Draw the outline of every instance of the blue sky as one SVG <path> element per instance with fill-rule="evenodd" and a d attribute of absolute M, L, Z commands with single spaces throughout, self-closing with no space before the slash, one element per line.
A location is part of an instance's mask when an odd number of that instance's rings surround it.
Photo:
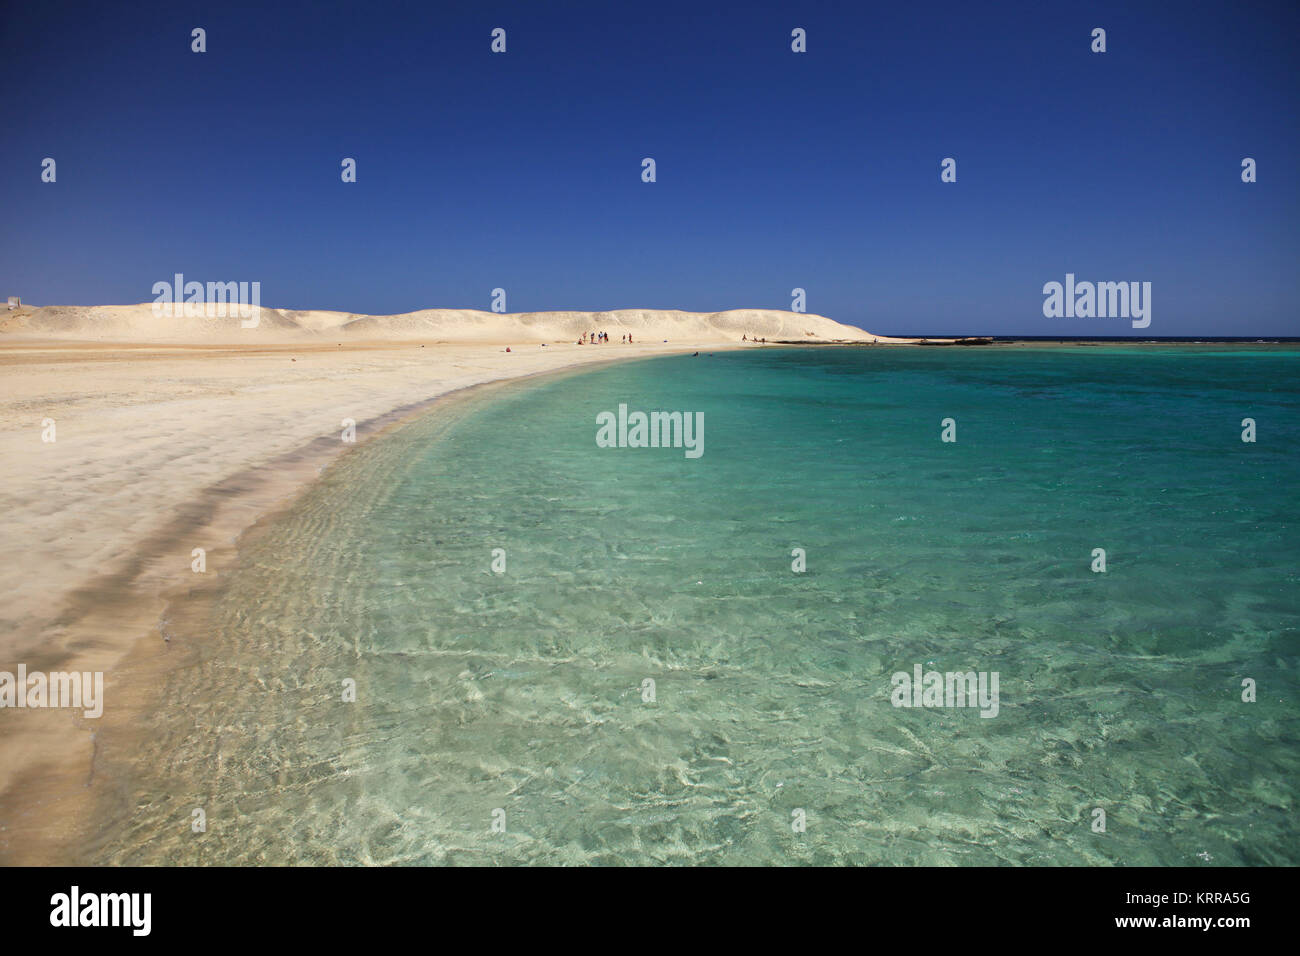
<path fill-rule="evenodd" d="M 652 3 L 64 4 L 54 1 L 0 11 L 0 115 L 6 143 L 0 154 L 0 292 L 41 304 L 150 302 L 152 285 L 179 272 L 199 281 L 261 281 L 263 306 L 387 313 L 430 307 L 489 308 L 492 288 L 504 287 L 509 311 L 558 309 L 790 307 L 792 288 L 806 289 L 808 310 L 884 333 L 1300 335 L 1300 189 L 1297 185 L 1297 5 L 1206 3 Z M 1045 319 L 1042 286 L 1070 272 L 1080 280 L 1152 282 L 1152 326 L 1139 333 L 1124 319 Z M 1258 183 L 1242 184 L 1239 164 L 1248 155 L 1258 162 Z M 507 29 L 507 53 L 490 53 L 492 28 Z M 792 28 L 806 28 L 808 53 L 790 52 Z M 1092 28 L 1107 29 L 1107 53 L 1090 52 Z M 942 158 L 957 159 L 957 183 L 940 182 Z M 191 28 L 207 30 L 207 53 L 191 53 Z M 357 183 L 340 181 L 342 158 L 357 159 Z M 642 157 L 656 159 L 657 183 L 641 182 Z M 57 160 L 57 182 L 41 183 L 42 158 Z"/>

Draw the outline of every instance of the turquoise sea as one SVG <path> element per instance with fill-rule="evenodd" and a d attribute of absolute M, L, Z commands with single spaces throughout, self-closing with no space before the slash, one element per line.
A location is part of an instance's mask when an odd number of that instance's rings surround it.
<path fill-rule="evenodd" d="M 158 688 L 162 702 L 131 742 L 104 740 L 105 826 L 86 850 L 87 860 L 117 863 L 503 864 L 903 864 L 1236 865 L 1300 863 L 1295 807 L 1300 775 L 1300 352 L 1283 347 L 768 348 L 643 360 L 495 388 L 431 412 L 349 453 L 293 506 L 250 540 L 190 645 L 199 649 Z M 679 448 L 598 448 L 596 415 L 619 408 L 703 413 L 704 454 L 692 460 Z M 997 716 L 968 707 L 894 708 L 890 675 L 915 669 L 999 674 Z M 1255 420 L 1257 441 L 1242 442 L 1243 418 Z M 940 440 L 946 418 L 954 419 L 956 442 Z"/>

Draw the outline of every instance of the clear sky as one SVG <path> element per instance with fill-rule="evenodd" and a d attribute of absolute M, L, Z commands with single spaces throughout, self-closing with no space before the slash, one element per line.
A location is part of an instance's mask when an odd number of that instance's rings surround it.
<path fill-rule="evenodd" d="M 1293 3 L 705 3 L 207 3 L 68 4 L 47 0 L 0 9 L 0 217 L 0 291 L 43 305 L 151 302 L 153 284 L 180 272 L 194 281 L 260 281 L 263 306 L 388 313 L 432 307 L 490 308 L 493 288 L 506 289 L 508 310 L 790 307 L 793 287 L 806 289 L 808 310 L 884 333 L 1300 335 L 1300 134 L 1297 129 L 1300 5 Z M 1138 333 L 1126 319 L 1045 319 L 1042 286 L 1070 272 L 1080 280 L 1152 282 L 1152 326 Z M 357 159 L 357 183 L 341 182 L 342 158 Z M 944 157 L 957 160 L 957 183 L 939 181 Z M 1257 183 L 1241 182 L 1242 158 L 1258 161 Z M 1091 53 L 1093 27 L 1106 29 L 1107 53 Z M 490 52 L 492 28 L 506 29 L 506 53 Z M 192 28 L 205 28 L 207 52 L 191 53 Z M 807 53 L 791 52 L 793 28 L 807 30 Z M 642 158 L 655 158 L 657 182 L 642 183 Z M 56 159 L 56 183 L 41 182 L 43 158 Z"/>

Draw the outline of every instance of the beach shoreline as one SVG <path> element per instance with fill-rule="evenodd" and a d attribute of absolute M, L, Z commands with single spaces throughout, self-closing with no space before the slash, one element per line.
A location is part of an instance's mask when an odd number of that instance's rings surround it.
<path fill-rule="evenodd" d="M 402 508 L 371 507 L 411 460 L 400 449 L 472 432 L 480 402 L 512 401 L 519 412 L 547 404 L 509 398 L 513 388 L 527 396 L 532 386 L 622 362 L 698 352 L 701 357 L 641 372 L 640 381 L 712 379 L 736 363 L 777 375 L 783 356 L 739 356 L 740 344 L 667 344 L 631 349 L 474 347 L 400 343 L 356 349 L 236 348 L 187 350 L 179 360 L 171 350 L 52 349 L 49 359 L 0 351 L 0 370 L 28 369 L 31 377 L 9 376 L 0 412 L 10 424 L 25 419 L 28 448 L 5 455 L 10 498 L 24 503 L 0 516 L 14 531 L 0 542 L 11 550 L 3 569 L 29 575 L 27 595 L 12 587 L 15 602 L 46 597 L 45 625 L 24 657 L 5 656 L 0 669 L 20 661 L 35 669 L 83 670 L 97 663 L 106 673 L 104 715 L 95 721 L 66 710 L 4 710 L 0 771 L 11 779 L 0 795 L 0 859 L 9 864 L 132 865 L 157 859 L 184 859 L 187 865 L 228 862 L 265 863 L 303 862 L 277 843 L 243 837 L 275 832 L 320 793 L 333 795 L 333 809 L 367 807 L 377 765 L 392 773 L 405 757 L 378 749 L 389 764 L 371 764 L 357 756 L 390 737 L 368 735 L 361 710 L 339 723 L 320 720 L 324 698 L 337 703 L 337 689 L 327 687 L 338 674 L 356 675 L 364 688 L 401 685 L 420 648 L 423 622 L 444 620 L 407 565 L 390 578 L 367 570 L 391 567 L 383 562 L 350 562 L 339 593 L 365 593 L 352 582 L 377 583 L 380 595 L 402 594 L 393 605 L 423 616 L 406 645 L 396 646 L 386 683 L 362 667 L 384 666 L 385 654 L 364 654 L 366 629 L 338 614 L 349 605 L 315 598 L 331 592 L 299 587 L 302 564 L 326 574 L 334 567 L 328 556 L 362 556 L 369 523 L 393 519 L 426 529 L 442 527 L 430 518 L 455 516 L 454 499 L 405 497 Z M 452 681 L 461 663 L 429 665 L 425 679 L 440 667 L 452 725 L 458 708 L 474 710 L 476 687 L 499 663 L 472 639 L 447 658 L 491 663 Z M 57 405 L 59 386 L 76 395 L 58 410 L 60 446 L 71 434 L 77 456 L 55 460 L 64 468 L 37 469 L 44 448 L 31 421 L 41 421 L 40 401 Z M 865 359 L 864 369 L 891 368 L 944 374 L 927 354 L 912 350 L 869 356 L 824 355 L 834 368 Z M 122 553 L 106 563 L 86 542 L 122 532 L 113 519 L 143 501 L 150 504 L 155 523 L 137 522 Z M 907 605 L 874 604 L 873 591 L 843 591 L 885 618 L 872 626 L 875 639 L 910 633 Z M 758 679 L 739 660 L 722 667 L 701 647 L 709 664 L 688 679 L 737 681 L 736 699 L 760 699 L 744 682 Z M 881 521 L 942 520 L 943 510 L 926 512 L 935 495 L 896 496 L 897 505 L 875 516 Z M 471 488 L 494 471 L 474 458 L 454 454 L 434 456 L 435 476 L 446 468 Z M 997 632 L 997 624 L 983 636 L 1002 674 L 1035 672 Z M 202 808 L 231 839 L 190 841 L 190 815 Z M 1061 349 L 1029 349 L 1022 354 L 1039 369 L 1023 381 L 1038 388 Z M 444 601 L 451 633 L 459 633 L 477 605 L 463 599 Z M 317 858 L 329 862 L 389 862 L 410 857 L 375 855 L 349 842 L 349 856 Z M 339 440 L 339 401 L 356 410 L 356 444 Z M 118 482 L 132 478 L 143 486 L 123 499 L 101 485 L 96 466 Z M 929 421 L 950 406 L 965 408 L 960 393 L 949 399 L 929 387 Z M 185 463 L 195 457 L 225 464 L 207 484 L 193 485 L 201 475 Z M 1092 350 L 1117 382 L 1132 379 L 1131 366 Z M 832 640 L 830 656 L 810 675 L 823 683 L 835 675 L 840 653 Z M 828 380 L 842 401 L 856 394 L 858 379 L 833 374 Z M 486 481 L 471 508 L 483 513 L 483 502 L 514 500 Z M 808 685 L 803 672 L 781 670 L 792 703 Z M 998 394 L 1013 362 L 1002 361 L 984 374 Z M 425 757 L 444 751 L 419 722 L 405 728 L 430 747 Z M 827 557 L 852 542 L 824 529 L 820 534 Z M 1058 581 L 1051 564 L 1029 556 L 1028 572 Z M 526 694 L 515 701 L 514 720 L 533 713 L 538 701 Z M 524 444 L 510 461 L 543 461 L 539 447 Z M 998 580 L 1000 562 L 983 572 L 960 571 L 949 561 L 949 575 L 984 573 L 986 584 Z M 1002 758 L 1003 783 L 1021 783 L 1014 760 Z M 191 569 L 191 548 L 207 547 L 204 574 Z M 838 632 L 848 633 L 858 627 L 857 611 L 848 608 Z M 992 512 L 993 525 L 1020 528 L 1013 514 Z M 1032 513 L 1033 481 L 1014 514 Z M 1020 552 L 1019 534 L 1002 543 L 1004 558 Z M 1121 676 L 1107 670 L 1096 685 L 1107 692 Z M 726 350 L 733 358 L 700 366 L 709 354 Z M 561 419 L 573 423 L 586 411 L 571 405 Z M 73 495 L 84 483 L 92 486 L 89 504 Z M 491 541 L 486 533 L 455 536 L 477 544 Z M 751 712 L 751 741 L 766 712 Z M 1196 849 L 1224 853 L 1222 844 L 1196 842 Z M 303 751 L 302 742 L 321 743 L 327 725 L 328 746 Z M 890 386 L 873 374 L 870 387 L 889 393 Z M 907 567 L 905 533 L 894 543 Z M 778 388 L 762 400 L 777 403 L 786 392 Z M 1173 375 L 1171 388 L 1182 391 L 1185 375 Z M 900 656 L 920 660 L 920 644 Z M 601 723 L 593 710 L 583 718 L 591 727 Z M 543 434 L 536 420 L 522 434 Z M 993 358 L 997 348 L 966 353 Z M 248 591 L 248 582 L 261 580 L 263 591 Z M 1169 351 L 1198 356 L 1201 350 L 1179 348 Z M 1092 629 L 1106 634 L 1105 618 Z M 466 528 L 463 502 L 458 526 Z M 860 661 L 871 672 L 871 654 Z M 661 746 L 648 736 L 642 746 Z M 0 439 L 13 440 L 12 426 Z M 1009 704 L 1004 721 L 1017 713 Z"/>
<path fill-rule="evenodd" d="M 598 346 L 471 344 L 408 340 L 170 343 L 5 339 L 0 344 L 0 470 L 8 505 L 0 516 L 0 590 L 6 595 L 0 671 L 104 672 L 108 717 L 90 718 L 70 709 L 4 709 L 0 738 L 0 863 L 70 862 L 84 843 L 92 815 L 87 806 L 114 782 L 95 776 L 107 726 L 129 727 L 130 715 L 157 704 L 152 678 L 184 662 L 182 624 L 170 611 L 186 598 L 217 589 L 238 560 L 242 537 L 291 506 L 346 454 L 406 422 L 488 389 L 537 377 L 573 374 L 615 362 L 758 347 L 745 342 L 679 341 Z M 43 441 L 47 420 L 55 427 L 54 441 Z M 351 421 L 356 443 L 342 440 Z"/>
<path fill-rule="evenodd" d="M 0 863 L 23 865 L 74 862 L 101 822 L 89 810 L 116 781 L 95 778 L 104 729 L 128 727 L 139 708 L 157 706 L 156 677 L 185 662 L 183 626 L 171 610 L 186 599 L 216 592 L 238 561 L 242 538 L 293 505 L 335 463 L 399 425 L 488 390 L 537 378 L 577 373 L 621 361 L 740 347 L 714 343 L 603 347 L 552 346 L 504 351 L 504 346 L 377 342 L 331 346 L 277 345 L 212 347 L 22 342 L 0 346 L 6 385 L 0 404 L 6 494 L 3 588 L 10 597 L 0 670 L 103 672 L 107 717 L 89 718 L 77 709 L 6 709 L 0 739 Z M 354 409 L 355 442 L 343 441 L 342 410 L 331 419 L 319 406 L 322 387 L 335 395 L 331 407 Z M 45 395 L 46 411 L 32 390 L 52 387 L 97 399 L 90 409 L 71 395 Z M 42 453 L 75 450 L 64 468 L 42 467 Z M 272 380 L 310 369 L 310 382 L 276 386 Z M 54 417 L 56 441 L 42 444 L 39 425 Z M 217 395 L 200 394 L 214 375 L 225 379 Z M 263 392 L 275 398 L 272 412 L 252 405 Z M 168 397 L 163 385 L 192 394 L 186 401 Z M 195 548 L 203 548 L 203 573 L 196 572 Z M 131 454 L 132 449 L 148 447 L 153 433 L 154 454 Z"/>

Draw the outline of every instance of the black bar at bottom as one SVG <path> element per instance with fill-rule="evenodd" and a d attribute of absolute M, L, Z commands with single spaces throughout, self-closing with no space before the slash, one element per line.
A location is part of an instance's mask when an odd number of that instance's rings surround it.
<path fill-rule="evenodd" d="M 872 945 L 891 940 L 963 945 L 980 940 L 1005 945 L 1128 939 L 1144 944 L 1198 940 L 1229 946 L 1278 934 L 1288 923 L 1281 910 L 1294 875 L 1288 870 L 1208 868 L 1191 869 L 678 869 L 568 870 L 541 874 L 531 869 L 363 869 L 271 868 L 223 869 L 0 869 L 6 943 L 35 938 L 53 942 L 76 933 L 79 942 L 113 939 L 128 946 L 145 940 L 314 944 L 335 948 L 351 940 L 372 945 L 391 932 L 459 929 L 485 942 L 565 940 L 585 945 L 678 945 L 721 934 L 734 942 L 775 932 L 809 933 L 809 943 L 831 932 Z"/>

